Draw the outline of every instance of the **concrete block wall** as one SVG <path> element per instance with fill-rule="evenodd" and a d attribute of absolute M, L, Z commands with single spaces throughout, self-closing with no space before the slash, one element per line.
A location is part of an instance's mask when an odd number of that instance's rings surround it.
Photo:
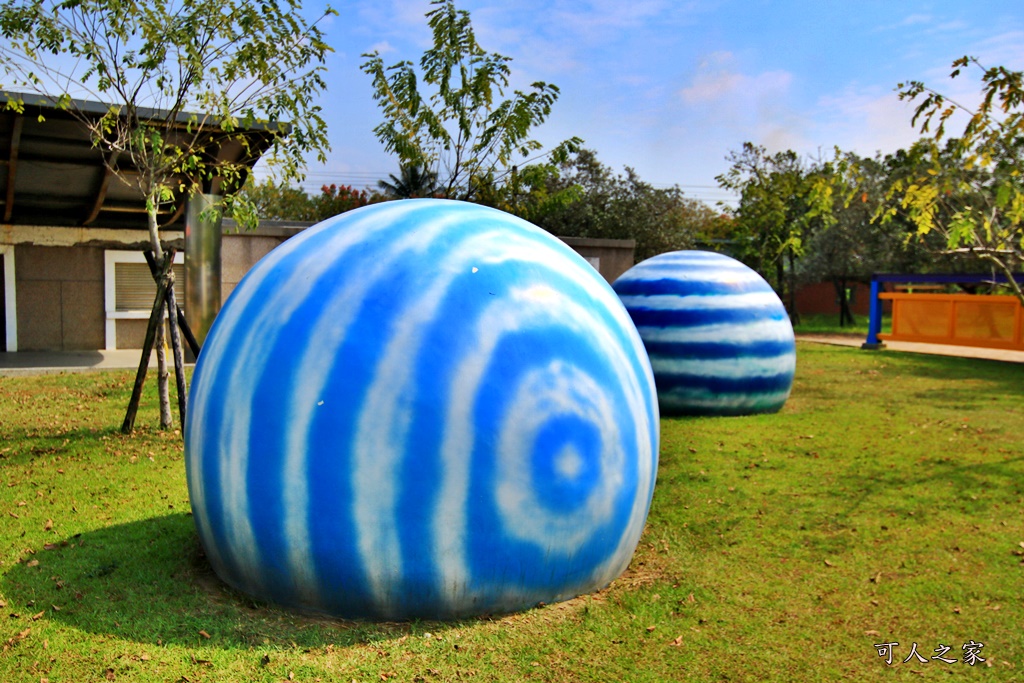
<path fill-rule="evenodd" d="M 27 245 L 16 245 L 15 252 L 16 296 L 18 316 L 18 350 L 96 350 L 104 347 L 104 318 L 103 249 L 92 247 L 54 247 Z"/>

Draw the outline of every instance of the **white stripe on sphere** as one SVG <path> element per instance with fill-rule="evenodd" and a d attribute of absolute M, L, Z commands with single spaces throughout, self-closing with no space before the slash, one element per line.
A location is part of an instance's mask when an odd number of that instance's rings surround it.
<path fill-rule="evenodd" d="M 619 298 L 628 309 L 665 310 L 710 310 L 715 311 L 726 310 L 753 309 L 778 305 L 778 297 L 773 291 L 738 294 L 725 294 L 707 295 L 695 294 L 682 296 L 669 294 L 648 295 L 624 295 Z"/>
<path fill-rule="evenodd" d="M 694 261 L 679 261 L 662 259 L 660 256 L 655 262 L 642 262 L 643 268 L 635 272 L 626 271 L 618 281 L 624 282 L 641 281 L 655 281 L 663 279 L 704 282 L 709 281 L 708 274 L 712 275 L 714 281 L 732 283 L 746 283 L 764 281 L 756 272 L 737 262 L 730 264 L 718 260 L 712 261 L 701 259 Z"/>
<path fill-rule="evenodd" d="M 752 396 L 744 394 L 716 394 L 702 388 L 680 388 L 676 387 L 662 394 L 670 402 L 680 402 L 690 410 L 697 409 L 705 409 L 713 411 L 720 410 L 724 407 L 740 407 L 749 408 Z M 788 388 L 784 390 L 757 394 L 756 398 L 758 403 L 780 405 L 787 400 L 791 392 Z"/>
<path fill-rule="evenodd" d="M 768 357 L 744 357 L 721 359 L 691 359 L 654 356 L 650 360 L 655 374 L 670 375 L 686 374 L 723 379 L 740 379 L 756 377 L 769 377 L 795 372 L 795 354 L 787 353 L 776 356 Z"/>
<path fill-rule="evenodd" d="M 791 324 L 786 318 L 760 320 L 755 326 L 748 323 L 719 323 L 686 327 L 677 326 L 669 327 L 642 326 L 637 328 L 640 335 L 646 342 L 660 343 L 711 343 L 720 342 L 724 343 L 747 344 L 769 341 L 792 341 L 794 337 Z"/>

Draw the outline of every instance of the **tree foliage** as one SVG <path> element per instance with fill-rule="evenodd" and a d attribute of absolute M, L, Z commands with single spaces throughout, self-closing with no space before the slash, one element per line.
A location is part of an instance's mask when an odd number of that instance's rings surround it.
<path fill-rule="evenodd" d="M 562 236 L 636 240 L 636 259 L 642 260 L 663 252 L 693 248 L 718 234 L 722 219 L 720 214 L 701 202 L 687 197 L 678 187 L 658 188 L 642 180 L 632 168 L 626 167 L 620 175 L 599 161 L 595 152 L 585 149 L 556 169 L 550 169 L 546 175 L 534 179 L 531 191 L 543 210 L 535 210 L 531 220 L 551 233 Z"/>
<path fill-rule="evenodd" d="M 426 14 L 434 41 L 418 62 L 423 76 L 419 76 L 412 61 L 402 61 L 386 68 L 378 52 L 368 53 L 361 69 L 373 78 L 374 99 L 380 105 L 385 120 L 373 130 L 388 151 L 396 153 L 402 166 L 423 167 L 436 175 L 445 197 L 471 200 L 479 193 L 481 180 L 500 184 L 520 161 L 538 153 L 544 146 L 530 136 L 532 129 L 546 120 L 560 93 L 555 85 L 535 81 L 528 91 L 514 90 L 509 98 L 503 100 L 511 78 L 510 57 L 484 50 L 477 42 L 468 11 L 456 9 L 453 0 L 432 0 L 432 9 Z M 557 144 L 547 155 L 556 163 L 563 160 L 583 142 L 575 137 Z"/>
<path fill-rule="evenodd" d="M 317 220 L 317 211 L 312 199 L 303 189 L 291 186 L 269 179 L 259 182 L 250 179 L 243 188 L 242 193 L 245 197 L 246 202 L 252 206 L 259 220 L 268 220 L 314 222 Z"/>
<path fill-rule="evenodd" d="M 765 147 L 746 142 L 740 152 L 733 151 L 727 158 L 731 165 L 728 171 L 716 177 L 720 186 L 739 194 L 739 204 L 733 209 L 735 250 L 738 257 L 765 277 L 786 303 L 791 317 L 799 317 L 795 305 L 797 262 L 804 251 L 804 241 L 823 211 L 828 211 L 831 194 L 817 191 L 810 166 L 791 149 L 771 154 Z"/>
<path fill-rule="evenodd" d="M 261 127 L 277 132 L 270 156 L 282 178 L 299 178 L 306 154 L 312 153 L 322 160 L 327 149 L 326 125 L 314 100 L 325 87 L 322 76 L 324 56 L 330 51 L 316 23 L 303 20 L 299 0 L 154 0 L 144 3 L 98 0 L 5 0 L 0 6 L 0 62 L 12 84 L 49 97 L 88 126 L 94 141 L 113 172 L 140 190 L 154 219 L 159 205 L 177 201 L 218 177 L 227 190 L 240 188 L 249 159 L 233 162 L 218 159 L 217 148 L 230 144 L 249 145 L 244 129 Z M 81 97 L 110 105 L 101 118 L 80 109 Z M 128 156 L 140 173 L 124 173 L 117 160 Z M 158 251 L 159 246 L 151 220 L 151 236 Z M 15 97 L 8 106 L 21 106 Z"/>
<path fill-rule="evenodd" d="M 496 182 L 493 175 L 476 179 L 477 193 L 475 202 L 505 211 L 539 226 L 551 220 L 552 215 L 580 200 L 583 195 L 581 187 L 560 182 L 560 168 L 552 163 L 535 163 L 519 168 L 513 168 L 503 182 Z"/>
<path fill-rule="evenodd" d="M 906 221 L 898 220 L 881 223 L 874 218 L 887 201 L 886 191 L 893 174 L 899 172 L 900 162 L 897 156 L 864 158 L 852 153 L 837 152 L 835 160 L 813 164 L 810 171 L 815 220 L 807 224 L 803 240 L 803 252 L 797 266 L 798 280 L 802 283 L 827 281 L 832 283 L 840 306 L 840 325 L 854 322 L 848 297 L 848 286 L 855 282 L 867 282 L 875 272 L 921 272 L 929 269 L 932 258 L 919 240 L 912 239 L 913 229 Z"/>
<path fill-rule="evenodd" d="M 945 252 L 982 258 L 1009 278 L 1011 288 L 1024 304 L 1024 288 L 1012 276 L 1024 266 L 1024 183 L 1020 174 L 1024 157 L 1024 73 L 1001 66 L 986 68 L 974 57 L 963 57 L 953 62 L 951 78 L 957 78 L 967 71 L 980 73 L 982 101 L 975 107 L 965 105 L 918 81 L 899 84 L 899 98 L 918 102 L 912 120 L 926 136 L 907 151 L 912 172 L 894 179 L 888 195 L 897 201 L 880 214 L 885 221 L 903 212 L 921 236 L 935 232 L 941 235 Z M 957 114 L 967 115 L 967 122 L 959 136 L 947 136 L 947 126 Z"/>
<path fill-rule="evenodd" d="M 399 175 L 389 174 L 389 180 L 381 180 L 376 184 L 386 197 L 396 199 L 421 198 L 435 197 L 441 193 L 436 172 L 415 164 L 403 164 L 400 168 Z"/>
<path fill-rule="evenodd" d="M 386 199 L 384 196 L 348 185 L 326 184 L 321 187 L 319 194 L 310 195 L 302 189 L 278 183 L 271 178 L 260 182 L 249 181 L 243 189 L 246 201 L 252 204 L 259 219 L 316 223 L 344 212 Z"/>
<path fill-rule="evenodd" d="M 357 189 L 350 185 L 338 185 L 333 184 L 321 186 L 321 192 L 311 200 L 314 207 L 314 220 L 321 221 L 348 211 L 365 206 L 378 200 L 376 196 L 372 195 L 366 190 Z"/>

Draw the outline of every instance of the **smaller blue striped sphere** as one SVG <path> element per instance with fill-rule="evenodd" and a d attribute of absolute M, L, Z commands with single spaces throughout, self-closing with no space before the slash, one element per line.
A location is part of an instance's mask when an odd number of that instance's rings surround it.
<path fill-rule="evenodd" d="M 678 251 L 657 255 L 638 264 L 619 277 L 613 285 L 638 330 L 649 355 L 657 387 L 660 410 L 663 415 L 741 415 L 776 412 L 782 408 L 791 391 L 796 362 L 794 334 L 787 312 L 771 286 L 753 270 L 727 255 L 703 251 Z"/>
<path fill-rule="evenodd" d="M 241 281 L 217 317 L 195 366 L 185 433 L 186 474 L 197 531 L 215 572 L 230 585 L 265 600 L 342 617 L 383 619 L 452 618 L 518 610 L 600 589 L 625 570 L 642 533 L 657 473 L 659 418 L 654 380 L 642 342 L 616 294 L 586 261 L 553 236 L 507 213 L 463 202 L 423 199 L 382 203 L 347 212 L 305 230 L 267 255 Z"/>

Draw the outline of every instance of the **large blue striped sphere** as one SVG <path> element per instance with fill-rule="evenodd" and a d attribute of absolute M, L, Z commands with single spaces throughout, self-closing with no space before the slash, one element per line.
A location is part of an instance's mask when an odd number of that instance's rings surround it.
<path fill-rule="evenodd" d="M 656 381 L 662 415 L 738 415 L 775 412 L 782 408 L 791 390 L 796 364 L 794 333 L 783 304 L 769 284 L 753 270 L 729 256 L 706 251 L 678 251 L 659 255 L 635 265 L 612 284 L 633 319 L 649 354 Z"/>
<path fill-rule="evenodd" d="M 587 262 L 549 234 L 501 211 L 459 202 L 427 199 L 383 203 L 349 212 L 316 225 L 284 243 L 257 264 L 238 285 L 213 325 L 197 362 L 190 397 L 185 439 L 188 484 L 198 533 L 215 572 L 229 584 L 260 599 L 343 617 L 392 619 L 447 618 L 511 611 L 603 588 L 627 567 L 643 529 L 656 477 L 659 425 L 656 391 L 647 355 L 628 314 L 610 287 Z"/>

